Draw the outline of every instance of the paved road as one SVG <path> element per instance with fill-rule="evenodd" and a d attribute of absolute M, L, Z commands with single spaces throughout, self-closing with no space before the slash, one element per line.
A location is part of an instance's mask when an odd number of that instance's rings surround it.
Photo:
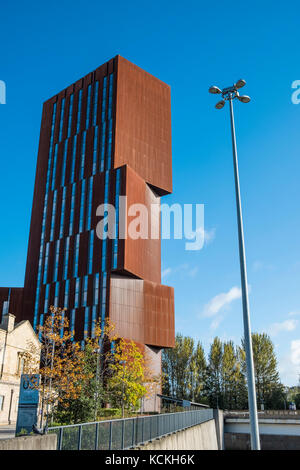
<path fill-rule="evenodd" d="M 15 437 L 15 425 L 6 426 L 2 426 L 1 424 L 0 429 L 0 439 L 5 439 Z"/>

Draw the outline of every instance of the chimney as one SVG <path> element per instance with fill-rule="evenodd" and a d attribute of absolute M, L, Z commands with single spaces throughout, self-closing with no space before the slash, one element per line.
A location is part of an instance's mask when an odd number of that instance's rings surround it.
<path fill-rule="evenodd" d="M 5 330 L 9 333 L 12 331 L 13 331 L 15 323 L 15 315 L 9 313 L 4 315 L 3 315 L 2 319 L 1 328 Z"/>

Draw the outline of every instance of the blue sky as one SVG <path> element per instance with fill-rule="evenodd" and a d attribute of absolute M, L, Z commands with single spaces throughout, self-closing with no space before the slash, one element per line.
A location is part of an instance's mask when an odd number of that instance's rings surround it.
<path fill-rule="evenodd" d="M 179 1 L 115 2 L 65 0 L 48 2 L 6 2 L 1 9 L 1 46 L 0 79 L 7 83 L 7 105 L 0 105 L 1 185 L 0 286 L 22 286 L 23 282 L 38 144 L 42 102 L 115 55 L 120 54 L 169 84 L 172 92 L 173 173 L 174 193 L 163 200 L 169 203 L 205 203 L 205 225 L 208 243 L 198 252 L 184 250 L 184 241 L 162 241 L 163 282 L 175 287 L 176 315 L 176 330 L 201 340 L 206 349 L 214 335 L 239 342 L 243 332 L 241 302 L 238 291 L 240 284 L 232 160 L 228 115 L 228 109 L 214 110 L 215 98 L 207 92 L 209 85 L 227 86 L 240 77 L 247 79 L 245 91 L 253 98 L 249 105 L 238 103 L 235 108 L 249 283 L 251 287 L 250 302 L 253 331 L 265 331 L 271 334 L 278 354 L 281 375 L 286 384 L 297 384 L 300 371 L 300 262 L 299 169 L 300 105 L 291 104 L 292 82 L 300 78 L 299 62 L 299 5 L 267 1 L 235 2 L 234 8 L 225 7 L 224 2 Z"/>

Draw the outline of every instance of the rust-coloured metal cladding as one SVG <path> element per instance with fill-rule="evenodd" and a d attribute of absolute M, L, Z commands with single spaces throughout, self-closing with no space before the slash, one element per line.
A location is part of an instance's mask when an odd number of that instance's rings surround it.
<path fill-rule="evenodd" d="M 172 193 L 172 171 L 171 130 L 171 110 L 170 87 L 158 79 L 120 56 L 117 56 L 117 76 L 116 111 L 114 168 L 118 167 L 124 164 L 128 164 L 148 183 L 154 186 L 160 195 Z"/>
<path fill-rule="evenodd" d="M 125 180 L 124 189 L 127 197 L 126 204 L 126 221 L 127 235 L 126 239 L 120 239 L 120 251 L 124 252 L 124 257 L 119 256 L 118 266 L 118 270 L 124 270 L 140 278 L 154 282 L 161 283 L 161 251 L 160 228 L 160 198 L 155 193 L 136 172 L 126 165 L 122 174 Z"/>
<path fill-rule="evenodd" d="M 110 280 L 110 295 L 109 316 L 116 329 L 116 334 L 150 346 L 167 347 L 174 347 L 175 341 L 174 308 L 174 291 L 172 287 L 166 286 L 143 280 L 127 278 L 119 276 L 112 276 Z"/>

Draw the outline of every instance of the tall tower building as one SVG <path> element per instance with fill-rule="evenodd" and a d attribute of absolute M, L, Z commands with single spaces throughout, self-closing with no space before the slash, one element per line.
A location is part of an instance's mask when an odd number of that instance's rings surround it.
<path fill-rule="evenodd" d="M 102 322 L 108 317 L 115 325 L 117 333 L 142 345 L 152 358 L 153 368 L 159 372 L 161 348 L 174 346 L 174 289 L 161 284 L 160 216 L 150 211 L 151 205 L 160 204 L 160 197 L 172 192 L 170 90 L 169 86 L 121 57 L 117 56 L 45 102 L 43 109 L 23 298 L 20 303 L 20 290 L 0 288 L 0 300 L 8 311 L 10 298 L 18 310 L 14 312 L 19 320 L 29 319 L 35 328 L 42 323 L 51 305 L 67 308 L 70 324 L 79 340 L 92 333 L 94 321 L 100 318 Z M 125 225 L 129 225 L 132 219 L 129 209 L 133 204 L 144 204 L 149 210 L 149 238 L 120 238 L 119 196 L 126 196 L 126 210 Z M 101 218 L 96 213 L 97 207 L 105 202 L 116 206 L 115 230 L 118 237 L 102 239 L 98 237 L 96 228 Z M 152 230 L 159 235 L 150 238 Z"/>

